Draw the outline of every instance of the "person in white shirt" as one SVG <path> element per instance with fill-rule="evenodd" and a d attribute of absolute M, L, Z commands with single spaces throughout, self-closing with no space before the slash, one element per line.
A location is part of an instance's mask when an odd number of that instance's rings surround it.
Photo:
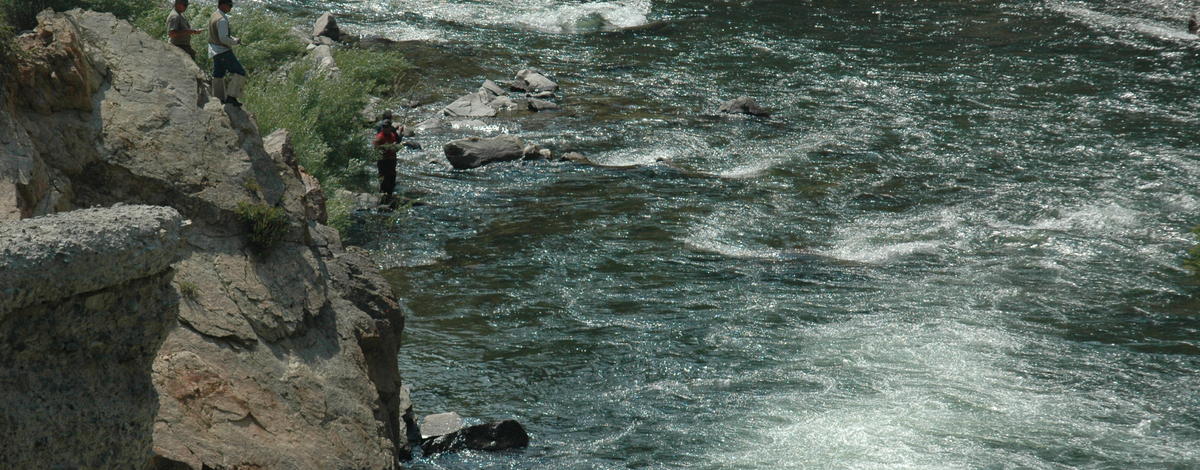
<path fill-rule="evenodd" d="M 208 51 L 213 63 L 213 94 L 223 103 L 241 107 L 239 99 L 246 80 L 246 71 L 233 52 L 233 46 L 242 44 L 240 40 L 232 35 L 226 14 L 232 9 L 232 0 L 218 0 L 218 8 L 211 17 L 209 23 Z"/>

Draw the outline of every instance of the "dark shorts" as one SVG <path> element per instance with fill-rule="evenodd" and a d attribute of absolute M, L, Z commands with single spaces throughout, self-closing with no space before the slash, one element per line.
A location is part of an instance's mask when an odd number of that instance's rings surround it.
<path fill-rule="evenodd" d="M 218 54 L 213 57 L 213 71 L 212 76 L 215 78 L 223 78 L 227 73 L 238 74 L 245 76 L 247 73 L 231 50 Z"/>
<path fill-rule="evenodd" d="M 196 57 L 196 53 L 191 45 L 173 44 L 177 47 L 181 49 L 191 57 L 195 62 Z"/>

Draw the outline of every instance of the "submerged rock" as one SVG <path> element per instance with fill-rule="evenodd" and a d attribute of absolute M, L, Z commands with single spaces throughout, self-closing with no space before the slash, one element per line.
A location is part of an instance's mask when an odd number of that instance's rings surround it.
<path fill-rule="evenodd" d="M 770 117 L 771 113 L 759 106 L 753 98 L 746 96 L 742 96 L 726 102 L 721 105 L 719 109 L 720 113 L 741 114 L 745 114 L 763 117 Z"/>
<path fill-rule="evenodd" d="M 470 169 L 493 163 L 516 160 L 523 158 L 524 143 L 518 138 L 510 135 L 503 135 L 491 138 L 474 137 L 453 141 L 444 146 L 444 152 L 447 159 L 455 169 Z"/>
<path fill-rule="evenodd" d="M 424 440 L 421 448 L 428 454 L 442 453 L 464 449 L 490 451 L 495 451 L 526 447 L 529 445 L 529 436 L 521 424 L 514 420 L 505 420 L 501 421 L 466 427 L 448 434 Z"/>

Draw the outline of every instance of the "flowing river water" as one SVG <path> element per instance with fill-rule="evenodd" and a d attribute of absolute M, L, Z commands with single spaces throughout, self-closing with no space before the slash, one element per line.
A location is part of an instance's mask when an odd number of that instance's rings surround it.
<path fill-rule="evenodd" d="M 419 137 L 427 150 L 405 156 L 400 180 L 427 202 L 366 239 L 411 309 L 400 362 L 420 414 L 453 410 L 480 419 L 516 418 L 526 424 L 534 443 L 524 451 L 490 454 L 468 452 L 413 461 L 410 469 L 1100 468 L 1104 469 L 1200 468 L 1200 285 L 1182 265 L 1200 209 L 1200 42 L 1184 30 L 1191 2 L 1154 0 L 1084 1 L 641 0 L 598 2 L 563 0 L 293 0 L 289 7 L 306 14 L 332 8 L 356 32 L 420 41 L 462 63 L 436 85 L 466 93 L 529 66 L 543 69 L 563 86 L 562 114 L 489 119 L 480 134 L 508 132 L 553 149 L 578 151 L 621 170 L 562 163 L 507 163 L 459 173 L 427 162 L 440 156 L 441 137 Z M 720 102 L 747 94 L 777 112 L 770 120 L 717 115 Z"/>

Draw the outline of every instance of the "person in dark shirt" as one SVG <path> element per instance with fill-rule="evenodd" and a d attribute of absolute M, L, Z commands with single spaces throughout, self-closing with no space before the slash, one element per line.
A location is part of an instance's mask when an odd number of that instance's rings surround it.
<path fill-rule="evenodd" d="M 189 0 L 176 0 L 174 4 L 174 9 L 167 18 L 167 29 L 171 44 L 181 49 L 191 57 L 195 62 L 196 54 L 191 45 L 191 35 L 201 34 L 203 30 L 192 29 L 188 20 L 183 14 L 187 9 L 189 5 Z"/>
<path fill-rule="evenodd" d="M 379 172 L 381 200 L 381 205 L 391 205 L 393 200 L 396 180 L 397 150 L 401 142 L 401 134 L 404 128 L 397 129 L 392 123 L 392 112 L 384 112 L 381 122 L 376 127 L 373 145 L 380 153 L 380 157 L 377 161 L 377 167 Z"/>

